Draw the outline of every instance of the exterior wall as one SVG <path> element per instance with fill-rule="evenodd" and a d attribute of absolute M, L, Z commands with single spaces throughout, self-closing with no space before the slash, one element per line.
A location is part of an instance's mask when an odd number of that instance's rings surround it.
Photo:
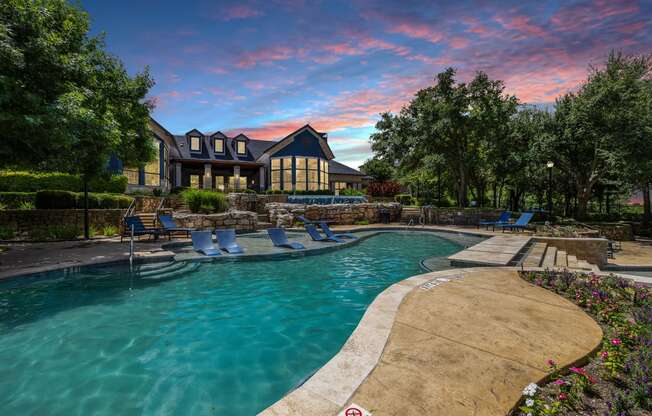
<path fill-rule="evenodd" d="M 84 222 L 84 210 L 80 209 L 66 209 L 56 210 L 34 209 L 32 210 L 0 210 L 0 228 L 5 228 L 13 231 L 19 235 L 25 235 L 52 226 L 74 226 L 82 230 Z M 89 214 L 90 226 L 98 228 L 111 225 L 119 228 L 123 217 L 127 210 L 121 209 L 90 209 Z"/>
<path fill-rule="evenodd" d="M 363 189 L 367 184 L 363 176 L 339 174 L 335 173 L 330 173 L 329 178 L 329 189 L 335 191 L 335 182 L 341 182 L 346 183 L 348 188 L 359 189 Z"/>

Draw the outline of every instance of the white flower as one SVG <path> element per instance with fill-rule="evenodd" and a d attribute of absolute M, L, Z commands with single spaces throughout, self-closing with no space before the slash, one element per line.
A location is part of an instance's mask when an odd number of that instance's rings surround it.
<path fill-rule="evenodd" d="M 534 404 L 534 400 L 530 398 L 526 399 L 525 403 L 527 407 L 532 407 Z"/>
<path fill-rule="evenodd" d="M 530 383 L 523 391 L 523 395 L 526 396 L 530 396 L 530 397 L 535 395 L 538 389 L 538 385 L 534 383 Z"/>

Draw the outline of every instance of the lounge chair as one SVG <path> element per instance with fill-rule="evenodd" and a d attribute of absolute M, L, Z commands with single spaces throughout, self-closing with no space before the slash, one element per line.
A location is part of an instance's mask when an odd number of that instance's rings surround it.
<path fill-rule="evenodd" d="M 194 250 L 203 254 L 207 256 L 216 256 L 220 255 L 220 251 L 214 247 L 212 239 L 212 235 L 210 231 L 191 231 L 191 237 Z"/>
<path fill-rule="evenodd" d="M 231 254 L 235 254 L 244 253 L 243 248 L 236 242 L 236 238 L 235 229 L 216 229 L 215 232 L 217 239 L 219 248 Z"/>
<path fill-rule="evenodd" d="M 327 237 L 331 238 L 336 237 L 334 238 L 347 239 L 355 239 L 359 238 L 350 233 L 340 233 L 336 234 L 331 230 L 326 222 L 320 222 L 319 224 L 321 229 L 323 230 Z"/>
<path fill-rule="evenodd" d="M 503 232 L 507 228 L 511 230 L 523 230 L 527 228 L 528 224 L 534 215 L 534 213 L 530 213 L 526 212 L 521 214 L 521 215 L 515 223 L 511 224 L 501 224 L 497 226 L 502 228 Z"/>
<path fill-rule="evenodd" d="M 169 233 L 176 232 L 186 233 L 187 238 L 193 230 L 194 231 L 196 229 L 190 228 L 178 227 L 172 216 L 168 215 L 160 215 L 159 220 L 164 230 Z"/>
<path fill-rule="evenodd" d="M 295 242 L 289 242 L 286 234 L 284 229 L 280 228 L 268 228 L 267 231 L 270 238 L 275 246 L 280 247 L 284 247 L 294 249 L 306 249 L 301 243 Z"/>
<path fill-rule="evenodd" d="M 156 241 L 160 235 L 164 233 L 163 231 L 157 228 L 146 228 L 138 216 L 131 216 L 129 217 L 125 217 L 124 221 L 125 225 L 125 232 L 121 236 L 121 242 L 125 236 L 126 237 L 131 235 L 132 224 L 134 229 L 134 236 L 139 236 L 146 235 L 153 236 Z"/>
<path fill-rule="evenodd" d="M 493 227 L 497 226 L 505 224 L 509 224 L 509 220 L 511 216 L 511 211 L 503 211 L 500 215 L 498 219 L 499 220 L 492 221 L 484 220 L 486 221 L 481 220 L 478 225 L 478 229 L 481 226 L 486 226 L 487 230 L 489 226 Z"/>
<path fill-rule="evenodd" d="M 313 221 L 309 220 L 303 216 L 301 215 L 297 215 L 296 218 L 296 220 L 303 223 L 304 224 L 313 224 L 326 223 L 330 223 L 335 222 L 330 220 L 325 220 Z"/>
<path fill-rule="evenodd" d="M 314 241 L 325 242 L 334 242 L 341 243 L 345 241 L 337 237 L 325 237 L 321 235 L 315 226 L 316 225 L 310 224 L 305 224 L 305 228 L 308 233 L 310 236 Z"/>

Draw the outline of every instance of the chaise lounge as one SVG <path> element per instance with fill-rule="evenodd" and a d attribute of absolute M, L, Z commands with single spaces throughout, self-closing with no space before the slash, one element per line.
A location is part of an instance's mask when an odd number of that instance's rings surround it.
<path fill-rule="evenodd" d="M 288 241 L 288 239 L 284 229 L 280 228 L 268 228 L 267 231 L 269 236 L 272 241 L 274 246 L 279 247 L 291 248 L 296 250 L 301 249 L 306 249 L 301 243 Z"/>
<path fill-rule="evenodd" d="M 527 227 L 530 221 L 534 215 L 534 213 L 530 213 L 526 212 L 521 214 L 521 215 L 515 223 L 511 224 L 501 224 L 496 226 L 502 227 L 503 233 L 505 229 L 516 230 L 525 230 Z"/>
<path fill-rule="evenodd" d="M 164 233 L 161 229 L 157 228 L 146 228 L 139 216 L 124 217 L 125 229 L 121 236 L 121 243 L 124 237 L 129 237 L 131 234 L 132 225 L 134 232 L 134 236 L 139 237 L 143 235 L 153 236 L 156 241 L 160 235 Z"/>
<path fill-rule="evenodd" d="M 215 232 L 218 243 L 219 248 L 231 254 L 237 254 L 244 253 L 244 249 L 236 242 L 236 236 L 235 229 L 216 229 Z"/>
<path fill-rule="evenodd" d="M 326 237 L 322 236 L 317 229 L 314 224 L 305 224 L 305 228 L 310 236 L 314 241 L 323 242 L 332 242 L 341 243 L 345 241 L 337 237 L 330 237 L 326 236 Z"/>
<path fill-rule="evenodd" d="M 216 256 L 220 255 L 220 251 L 214 247 L 212 239 L 212 235 L 210 231 L 191 231 L 191 237 L 194 250 L 203 254 L 207 256 Z"/>
<path fill-rule="evenodd" d="M 160 215 L 159 220 L 164 230 L 170 234 L 173 232 L 186 233 L 186 237 L 190 236 L 190 233 L 196 229 L 190 228 L 178 227 L 172 216 L 168 215 Z"/>
<path fill-rule="evenodd" d="M 350 233 L 341 233 L 335 234 L 329 227 L 327 223 L 323 221 L 319 223 L 320 228 L 323 230 L 327 237 L 331 238 L 335 237 L 336 238 L 344 239 L 342 238 L 349 239 L 355 239 L 359 238 Z"/>
<path fill-rule="evenodd" d="M 505 225 L 510 224 L 509 220 L 511 216 L 511 211 L 503 211 L 500 215 L 498 219 L 498 220 L 493 221 L 485 220 L 486 221 L 481 220 L 478 224 L 478 228 L 481 226 L 486 226 L 487 230 L 489 226 L 493 226 L 494 231 L 496 226 Z"/>

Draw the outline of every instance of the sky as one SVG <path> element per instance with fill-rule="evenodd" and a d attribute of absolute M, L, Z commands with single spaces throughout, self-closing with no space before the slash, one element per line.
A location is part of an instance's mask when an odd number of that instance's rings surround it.
<path fill-rule="evenodd" d="M 450 66 L 457 69 L 459 81 L 469 81 L 478 70 L 505 82 L 506 92 L 517 96 L 523 104 L 550 105 L 561 94 L 575 89 L 586 77 L 590 65 L 599 66 L 613 48 L 628 54 L 652 53 L 652 1 L 608 0 L 567 1 L 487 1 L 265 0 L 219 1 L 197 0 L 81 0 L 82 7 L 91 14 L 91 34 L 106 33 L 107 50 L 121 58 L 132 75 L 148 65 L 156 83 L 149 95 L 157 104 L 152 116 L 172 133 L 183 134 L 194 128 L 204 132 L 244 133 L 253 139 L 276 140 L 307 123 L 326 133 L 337 160 L 355 168 L 371 156 L 369 140 L 380 112 L 398 112 L 420 88 L 432 85 L 435 75 Z"/>

